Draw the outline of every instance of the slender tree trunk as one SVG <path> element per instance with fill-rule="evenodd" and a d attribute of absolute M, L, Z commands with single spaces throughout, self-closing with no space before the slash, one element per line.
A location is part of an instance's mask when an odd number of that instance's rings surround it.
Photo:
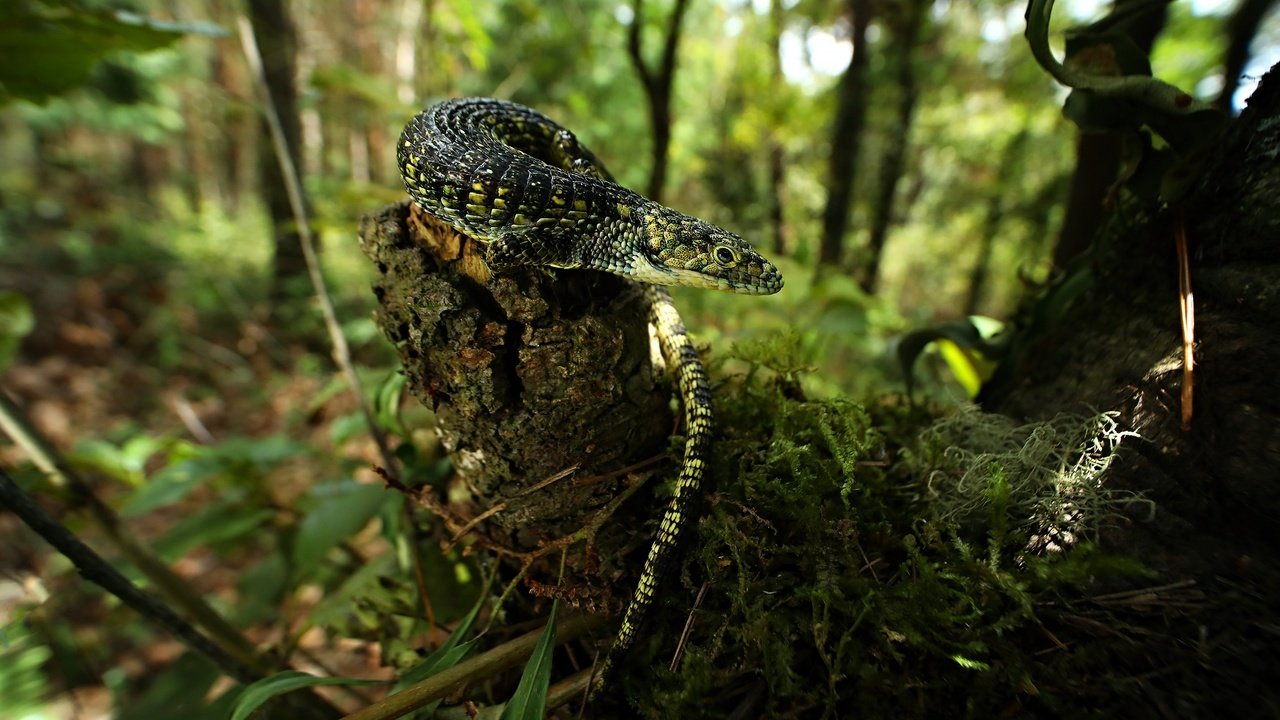
<path fill-rule="evenodd" d="M 1065 215 L 1053 256 L 1053 266 L 1059 271 L 1091 244 L 1105 214 L 1104 204 L 1116 178 L 1119 167 L 1120 141 L 1115 133 L 1092 133 L 1080 132 L 1078 137 L 1076 169 L 1071 182 Z M 1151 5 L 1149 11 L 1137 15 L 1129 27 L 1119 26 L 1114 29 L 1129 34 L 1144 54 L 1149 54 L 1155 39 L 1164 26 L 1167 8 L 1167 1 Z M 1115 0 L 1116 5 L 1147 2 L 1147 0 Z"/>
<path fill-rule="evenodd" d="M 425 37 L 424 11 L 426 4 L 423 0 L 401 0 L 397 21 L 398 27 L 395 44 L 394 63 L 398 103 L 409 107 L 418 100 L 416 82 L 419 47 L 418 37 Z"/>
<path fill-rule="evenodd" d="M 1008 142 L 1002 156 L 992 188 L 987 194 L 988 202 L 979 240 L 979 251 L 970 278 L 969 286 L 964 306 L 964 315 L 972 315 L 976 313 L 986 287 L 990 266 L 990 258 L 994 244 L 994 239 L 1006 215 L 1005 190 L 1018 167 L 1029 132 L 1025 127 Z"/>
<path fill-rule="evenodd" d="M 628 36 L 629 56 L 646 92 L 653 139 L 651 172 L 647 190 L 648 198 L 660 201 L 666 178 L 671 131 L 671 96 L 679 38 L 689 0 L 677 0 L 668 21 L 662 54 L 657 67 L 653 69 L 644 59 L 642 37 L 644 0 L 633 0 L 633 17 Z"/>
<path fill-rule="evenodd" d="M 785 21 L 785 10 L 781 0 L 770 0 L 769 31 L 771 57 L 770 70 L 770 86 L 772 95 L 768 102 L 772 111 L 766 143 L 768 158 L 768 220 L 774 249 L 780 255 L 789 255 L 791 250 L 785 224 L 784 199 L 786 178 L 785 169 L 785 151 L 779 128 L 784 121 L 784 113 L 780 105 L 785 85 L 781 57 L 781 42 Z"/>
<path fill-rule="evenodd" d="M 828 199 L 823 218 L 823 227 L 817 269 L 839 266 L 843 255 L 843 239 L 848 224 L 854 191 L 855 174 L 865 120 L 868 94 L 866 81 L 868 52 L 866 32 L 871 16 L 871 0 L 848 0 L 848 12 L 851 20 L 853 49 L 851 60 L 837 87 L 836 111 L 831 149 L 828 185 Z"/>
<path fill-rule="evenodd" d="M 379 121 L 380 114 L 369 102 L 361 100 L 361 111 L 357 116 L 360 122 L 366 155 L 366 181 L 375 184 L 388 184 L 394 169 L 395 150 L 391 146 L 385 124 Z M 389 74 L 379 41 L 378 4 L 372 0 L 357 0 L 356 5 L 356 25 L 355 38 L 359 68 L 370 77 L 385 77 Z"/>
<path fill-rule="evenodd" d="M 301 168 L 301 125 L 297 101 L 296 74 L 297 37 L 286 0 L 255 0 L 248 5 L 255 37 L 262 54 L 268 89 L 282 124 L 289 151 L 295 166 Z M 261 192 L 266 202 L 274 226 L 275 246 L 271 298 L 273 308 L 285 308 L 289 299 L 298 296 L 298 291 L 291 288 L 305 284 L 307 271 L 279 164 L 268 141 L 259 144 L 259 165 L 262 182 Z"/>
<path fill-rule="evenodd" d="M 905 165 L 905 159 L 918 96 L 918 90 L 914 69 L 916 46 L 924 14 L 930 3 L 926 0 L 911 0 L 900 5 L 894 38 L 899 90 L 899 100 L 897 117 L 888 139 L 881 166 L 879 194 L 875 205 L 872 224 L 868 240 L 868 257 L 858 276 L 859 285 L 869 294 L 874 293 L 878 282 L 881 260 L 889 229 L 894 220 L 895 198 Z"/>
<path fill-rule="evenodd" d="M 1239 86 L 1239 81 L 1249 57 L 1249 49 L 1263 18 L 1275 4 L 1277 0 L 1242 0 L 1227 24 L 1228 43 L 1224 57 L 1223 79 L 1224 83 L 1217 102 L 1220 107 L 1230 110 L 1232 106 L 1232 99 Z"/>

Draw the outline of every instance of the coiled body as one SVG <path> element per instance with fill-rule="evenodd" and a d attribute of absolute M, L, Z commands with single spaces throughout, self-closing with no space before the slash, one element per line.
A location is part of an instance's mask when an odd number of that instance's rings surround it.
<path fill-rule="evenodd" d="M 486 243 L 486 258 L 492 270 L 534 265 L 603 270 L 652 284 L 696 286 L 752 294 L 776 293 L 783 286 L 780 272 L 737 235 L 651 201 L 611 181 L 601 163 L 566 130 L 536 111 L 518 104 L 485 98 L 469 98 L 440 103 L 414 117 L 402 133 L 398 147 L 398 162 L 407 191 L 422 208 L 470 236 Z"/>
<path fill-rule="evenodd" d="M 649 283 L 650 318 L 670 371 L 674 372 L 683 406 L 686 441 L 680 474 L 613 645 L 598 668 L 595 689 L 603 687 L 617 658 L 632 646 L 684 532 L 693 525 L 711 445 L 713 422 L 710 388 L 704 368 L 667 291 L 655 285 L 680 284 L 754 294 L 775 293 L 783 284 L 776 268 L 736 235 L 648 200 L 613 182 L 601 163 L 568 131 L 528 107 L 493 99 L 475 98 L 448 101 L 424 110 L 407 125 L 399 141 L 399 163 L 407 190 L 419 206 L 485 245 L 485 257 L 493 272 L 524 266 L 598 269 Z"/>

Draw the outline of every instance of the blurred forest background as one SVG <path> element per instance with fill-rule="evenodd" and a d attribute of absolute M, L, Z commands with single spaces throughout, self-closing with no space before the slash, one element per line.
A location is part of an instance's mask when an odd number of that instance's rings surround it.
<path fill-rule="evenodd" d="M 380 587 L 378 578 L 406 571 L 403 499 L 384 494 L 364 420 L 334 368 L 239 27 L 251 22 L 300 174 L 330 293 L 378 421 L 420 448 L 423 475 L 448 473 L 430 432 L 429 411 L 400 397 L 396 357 L 373 323 L 372 270 L 355 240 L 361 216 L 404 197 L 393 145 L 406 120 L 427 104 L 451 96 L 490 95 L 531 105 L 570 129 L 630 188 L 744 235 L 781 267 L 788 284 L 776 297 L 748 298 L 697 291 L 675 292 L 686 323 L 711 352 L 786 334 L 802 349 L 804 390 L 814 397 L 861 399 L 903 392 L 894 342 L 909 330 L 983 315 L 979 328 L 992 333 L 1087 245 L 1109 200 L 1116 167 L 1087 168 L 1098 149 L 1061 113 L 1066 91 L 1032 60 L 1024 35 L 1026 3 L 997 0 L 502 0 L 6 1 L 0 10 L 0 381 L 9 398 L 138 536 L 255 642 L 287 649 L 314 673 L 384 678 L 391 655 L 414 652 L 405 638 L 376 647 L 361 637 L 412 633 L 387 627 L 384 601 L 413 618 L 414 586 Z M 182 702 L 186 717 L 224 717 L 234 699 L 213 669 L 92 586 L 6 514 L 0 520 L 0 718 L 167 717 Z M 1240 108 L 1261 74 L 1280 59 L 1280 19 L 1268 0 L 1177 0 L 1147 29 L 1154 75 L 1232 111 Z M 415 567 L 446 590 L 431 596 L 429 647 L 476 601 L 480 570 L 453 552 Z M 27 488 L 43 488 L 69 524 L 102 550 L 105 530 L 86 517 L 74 492 L 46 486 L 23 445 L 0 443 L 0 463 Z M 964 402 L 979 381 L 930 352 L 918 370 L 916 394 L 945 404 Z M 1054 32 L 1097 19 L 1110 9 L 1092 0 L 1062 3 Z M 354 708 L 374 697 L 359 688 L 333 702 Z"/>

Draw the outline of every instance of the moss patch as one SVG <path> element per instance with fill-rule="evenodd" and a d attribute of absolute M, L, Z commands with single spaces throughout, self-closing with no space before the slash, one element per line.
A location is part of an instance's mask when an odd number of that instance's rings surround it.
<path fill-rule="evenodd" d="M 685 625 L 692 597 L 705 589 L 677 670 L 669 670 L 674 635 L 655 633 L 634 657 L 631 701 L 645 717 L 803 717 L 991 717 L 1054 705 L 1052 691 L 1065 683 L 1051 667 L 1066 651 L 1045 623 L 1045 611 L 1080 582 L 1102 575 L 1141 576 L 1148 572 L 1137 561 L 1105 555 L 1090 542 L 1102 523 L 1122 521 L 1123 511 L 1140 498 L 1104 492 L 1101 477 L 1122 438 L 1106 418 L 1062 418 L 1038 425 L 1016 426 L 1003 418 L 968 410 L 942 418 L 889 401 L 869 408 L 844 399 L 809 400 L 799 391 L 802 367 L 796 346 L 785 339 L 734 349 L 746 372 L 722 376 L 715 393 L 722 432 L 715 449 L 715 489 L 683 568 L 684 590 L 672 589 L 663 623 L 673 629 Z"/>

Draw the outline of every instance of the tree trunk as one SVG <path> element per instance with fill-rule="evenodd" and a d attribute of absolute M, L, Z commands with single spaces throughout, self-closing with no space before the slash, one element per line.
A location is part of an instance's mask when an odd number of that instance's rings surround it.
<path fill-rule="evenodd" d="M 298 107 L 296 81 L 296 31 L 285 0 L 256 0 L 249 4 L 250 17 L 256 41 L 262 56 L 269 94 L 279 116 L 289 153 L 296 168 L 301 168 L 301 125 Z M 307 272 L 294 217 L 288 199 L 281 170 L 270 141 L 259 143 L 259 168 L 262 185 L 261 190 L 271 217 L 274 230 L 274 257 L 271 293 L 271 303 L 276 312 L 287 311 L 292 301 L 306 292 Z"/>
<path fill-rule="evenodd" d="M 855 175 L 867 105 L 867 30 L 871 14 L 871 0 L 848 0 L 848 9 L 852 30 L 852 57 L 838 84 L 829 169 L 828 198 L 823 217 L 823 226 L 818 262 L 818 269 L 840 266 L 842 260 L 844 235 L 848 224 L 854 191 Z"/>
<path fill-rule="evenodd" d="M 651 199 L 660 202 L 666 178 L 671 132 L 671 98 L 676 59 L 676 53 L 684 17 L 688 7 L 688 0 L 677 0 L 667 25 L 662 54 L 656 69 L 651 67 L 644 59 L 642 37 L 644 11 L 643 0 L 634 0 L 632 21 L 628 33 L 628 46 L 629 56 L 645 90 L 652 130 L 652 165 L 646 195 Z"/>
<path fill-rule="evenodd" d="M 1280 591 L 1280 538 L 1275 531 L 1280 504 L 1276 467 L 1280 454 L 1280 356 L 1275 330 L 1280 324 L 1280 252 L 1275 229 L 1280 223 L 1280 166 L 1273 155 L 1280 142 L 1280 72 L 1273 68 L 1221 144 L 1198 186 L 1177 208 L 1102 244 L 1099 257 L 1090 267 L 1073 267 L 1087 287 L 1062 320 L 1021 340 L 1022 367 L 983 392 L 985 408 L 1025 418 L 1045 418 L 1064 411 L 1116 410 L 1124 429 L 1137 433 L 1123 462 L 1112 467 L 1106 487 L 1141 491 L 1157 505 L 1154 517 L 1117 525 L 1103 540 L 1107 548 L 1135 554 L 1165 579 L 1195 582 L 1198 600 L 1168 611 L 1162 632 L 1142 636 L 1131 653 L 1114 641 L 1098 663 L 1124 657 L 1126 675 L 1146 678 L 1143 695 L 1157 702 L 1167 717 L 1254 717 L 1273 714 L 1278 705 L 1276 676 L 1280 663 L 1274 640 L 1257 629 L 1278 626 L 1275 598 Z M 1194 410 L 1188 431 L 1180 428 L 1184 374 L 1180 331 L 1178 266 L 1174 238 L 1183 225 L 1190 245 L 1191 281 L 1195 306 Z"/>
<path fill-rule="evenodd" d="M 573 533 L 619 493 L 623 476 L 637 481 L 635 469 L 621 470 L 661 453 L 673 426 L 669 392 L 656 385 L 666 366 L 651 364 L 647 301 L 639 286 L 614 275 L 589 271 L 549 273 L 537 267 L 491 279 L 471 241 L 406 202 L 365 217 L 360 229 L 361 247 L 380 273 L 373 289 L 381 305 L 376 321 L 399 351 L 410 391 L 435 413 L 437 433 L 469 495 L 465 502 L 426 487 L 418 497 L 457 531 L 486 510 L 497 510 L 476 530 L 488 548 L 509 556 L 537 552 L 549 539 Z M 620 547 L 643 549 L 645 535 L 616 520 L 598 537 L 574 546 L 570 566 L 582 571 L 599 544 L 602 558 L 616 558 Z M 631 586 L 626 581 L 574 597 L 577 602 L 616 608 Z M 554 563 L 547 570 L 541 581 L 555 583 Z M 631 507 L 643 513 L 646 503 L 634 503 Z M 608 572 L 618 574 L 617 566 L 606 562 Z M 576 575 L 599 576 L 599 569 Z M 580 580 L 566 580 L 566 589 Z"/>
<path fill-rule="evenodd" d="M 770 69 L 770 87 L 772 95 L 767 105 L 771 110 L 767 139 L 765 143 L 768 157 L 768 219 L 773 248 L 780 255 L 789 255 L 791 251 L 785 224 L 784 201 L 786 178 L 785 169 L 785 151 L 779 128 L 785 124 L 785 110 L 781 105 L 786 82 L 782 71 L 781 46 L 782 35 L 785 24 L 785 10 L 781 0 L 771 0 L 769 9 Z"/>
<path fill-rule="evenodd" d="M 1242 0 L 1227 24 L 1227 47 L 1224 55 L 1223 70 L 1223 86 L 1216 103 L 1225 110 L 1231 110 L 1235 93 L 1239 86 L 1239 82 L 1248 60 L 1250 47 L 1263 19 L 1277 0 Z"/>
<path fill-rule="evenodd" d="M 899 100 L 897 117 L 889 135 L 881 166 L 879 194 L 873 212 L 873 219 L 868 241 L 868 256 L 859 273 L 858 283 L 869 295 L 876 291 L 880 264 L 889 229 L 893 222 L 896 192 L 905 166 L 905 160 L 918 94 L 913 62 L 920 28 L 929 3 L 924 0 L 911 0 L 899 6 L 894 35 L 895 57 L 898 72 Z"/>
<path fill-rule="evenodd" d="M 1121 146 L 1120 138 L 1115 133 L 1091 133 L 1081 131 L 1078 136 L 1076 169 L 1071 181 L 1065 215 L 1053 256 L 1053 265 L 1056 270 L 1062 270 L 1091 244 L 1105 214 L 1105 204 L 1117 176 Z M 1151 48 L 1165 23 L 1168 0 L 1150 5 L 1148 10 L 1137 15 L 1129 26 L 1116 26 L 1114 31 L 1127 33 L 1143 53 L 1149 55 Z M 1133 3 L 1144 3 L 1148 0 L 1115 0 L 1116 6 Z"/>

